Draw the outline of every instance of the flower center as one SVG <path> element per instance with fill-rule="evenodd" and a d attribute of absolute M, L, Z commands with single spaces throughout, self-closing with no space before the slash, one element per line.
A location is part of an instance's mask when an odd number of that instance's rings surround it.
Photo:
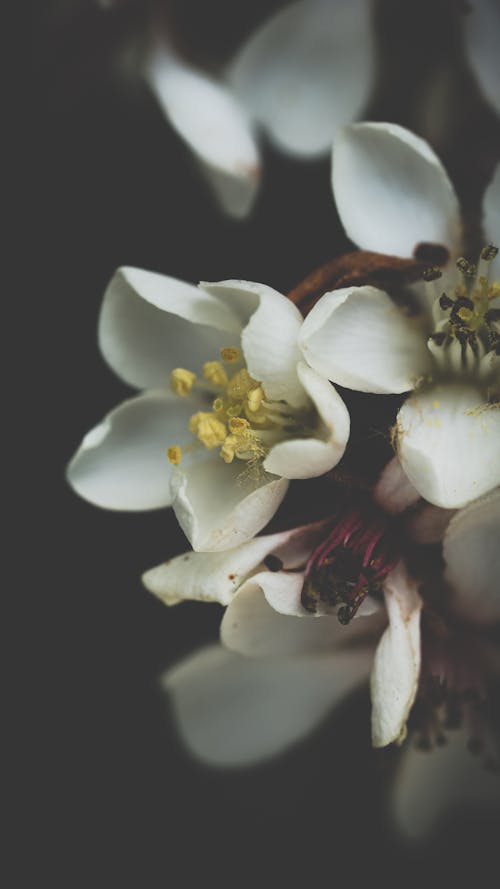
<path fill-rule="evenodd" d="M 379 593 L 382 581 L 399 560 L 399 549 L 395 535 L 386 518 L 371 506 L 364 508 L 352 508 L 340 515 L 326 538 L 311 555 L 306 567 L 302 598 L 304 609 L 316 614 L 322 605 L 328 610 L 335 609 L 340 623 L 347 625 L 356 613 L 367 595 Z"/>
<path fill-rule="evenodd" d="M 437 325 L 428 342 L 429 348 L 441 369 L 470 371 L 477 370 L 486 375 L 493 370 L 493 359 L 500 354 L 500 309 L 490 304 L 500 297 L 500 283 L 490 281 L 490 263 L 498 255 L 498 248 L 490 245 L 483 248 L 477 266 L 462 258 L 456 262 L 457 271 L 454 284 L 446 291 L 439 293 L 437 282 L 443 273 L 437 268 L 429 268 L 423 275 L 434 303 L 433 310 Z"/>
<path fill-rule="evenodd" d="M 188 397 L 195 387 L 204 392 L 211 400 L 211 410 L 194 412 L 189 421 L 189 429 L 199 443 L 209 450 L 219 449 L 219 453 L 224 462 L 231 463 L 236 459 L 246 462 L 248 472 L 256 471 L 259 475 L 262 470 L 262 462 L 272 445 L 290 436 L 306 437 L 313 432 L 306 412 L 292 409 L 286 401 L 272 401 L 267 398 L 262 383 L 251 376 L 243 362 L 241 350 L 235 347 L 226 347 L 220 351 L 221 360 L 207 361 L 203 366 L 202 381 L 190 370 L 183 368 L 174 369 L 171 374 L 171 389 L 180 397 Z M 182 448 L 177 445 L 168 448 L 167 457 L 175 466 L 181 462 L 183 450 L 188 451 L 194 449 L 192 444 Z"/>

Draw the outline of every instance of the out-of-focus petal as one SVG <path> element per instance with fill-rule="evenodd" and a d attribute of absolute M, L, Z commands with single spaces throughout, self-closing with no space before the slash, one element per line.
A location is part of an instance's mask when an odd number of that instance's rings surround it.
<path fill-rule="evenodd" d="M 452 587 L 453 595 L 450 604 L 454 611 L 469 620 L 485 624 L 500 620 L 500 488 L 457 512 L 449 523 L 443 539 L 443 553 L 446 564 L 445 577 Z"/>
<path fill-rule="evenodd" d="M 168 506 L 172 501 L 170 490 L 171 467 L 166 455 L 167 447 L 184 439 L 190 414 L 198 407 L 195 399 L 184 402 L 166 389 L 147 392 L 124 402 L 112 411 L 86 435 L 68 467 L 68 480 L 77 493 L 94 504 L 108 509 L 125 510 L 142 510 Z"/>
<path fill-rule="evenodd" d="M 299 337 L 299 341 L 305 360 L 318 372 L 329 379 L 350 389 L 381 394 L 400 393 L 412 389 L 418 377 L 426 371 L 430 360 L 424 336 L 419 326 L 401 312 L 385 292 L 370 286 L 344 288 L 324 294 L 305 319 Z"/>
<path fill-rule="evenodd" d="M 172 475 L 172 504 L 178 521 L 195 551 L 217 551 L 230 549 L 244 543 L 260 531 L 268 522 L 274 514 L 286 493 L 289 481 L 273 476 L 264 476 L 260 484 L 245 476 L 240 460 L 230 464 L 224 463 L 218 454 L 209 456 L 203 461 L 176 467 Z"/>
<path fill-rule="evenodd" d="M 408 535 L 412 542 L 422 545 L 432 544 L 441 542 L 451 518 L 456 514 L 456 510 L 452 509 L 446 509 L 422 502 L 421 505 L 408 516 L 405 527 Z"/>
<path fill-rule="evenodd" d="M 500 162 L 495 169 L 493 177 L 485 192 L 483 203 L 483 223 L 486 240 L 500 248 Z M 500 281 L 500 253 L 491 264 L 491 275 L 493 279 Z M 498 53 L 497 55 L 497 65 L 498 63 Z"/>
<path fill-rule="evenodd" d="M 498 52 L 498 35 L 500 31 L 500 9 L 497 0 L 473 0 L 467 14 L 464 18 L 465 32 L 465 44 L 471 66 L 478 80 L 484 94 L 498 112 L 500 112 L 500 68 Z"/>
<path fill-rule="evenodd" d="M 417 839 L 429 835 L 443 816 L 455 812 L 472 811 L 477 807 L 494 807 L 497 811 L 500 806 L 500 789 L 497 777 L 483 768 L 481 763 L 467 749 L 467 738 L 463 731 L 456 731 L 447 735 L 447 744 L 429 751 L 419 750 L 410 745 L 404 748 L 400 765 L 396 775 L 391 796 L 391 805 L 393 816 L 399 829 L 408 836 Z"/>
<path fill-rule="evenodd" d="M 260 661 L 241 657 L 218 646 L 210 646 L 187 658 L 164 675 L 162 684 L 170 697 L 179 732 L 191 753 L 201 761 L 213 766 L 239 767 L 250 765 L 268 759 L 292 746 L 310 733 L 336 704 L 360 683 L 368 675 L 370 656 L 364 649 L 304 658 Z"/>
<path fill-rule="evenodd" d="M 327 152 L 339 127 L 357 117 L 366 103 L 372 85 L 374 65 L 374 52 L 369 0 L 304 0 L 288 5 L 267 21 L 250 37 L 236 57 L 228 73 L 230 82 L 236 94 L 258 122 L 264 127 L 278 147 L 293 154 L 306 157 Z"/>
<path fill-rule="evenodd" d="M 316 434 L 312 437 L 301 439 L 289 439 L 274 446 L 264 461 L 264 468 L 268 471 L 292 479 L 315 477 L 324 474 L 337 465 L 345 452 L 350 430 L 350 418 L 344 402 L 331 384 L 301 361 L 298 366 L 299 379 L 318 412 Z"/>
<path fill-rule="evenodd" d="M 406 475 L 422 496 L 432 504 L 446 508 L 458 508 L 482 495 L 500 484 L 500 411 L 497 406 L 483 404 L 482 393 L 471 385 L 438 385 L 409 397 L 398 413 L 397 424 L 397 439 L 398 455 Z"/>
<path fill-rule="evenodd" d="M 116 373 L 129 384 L 142 388 L 151 388 L 168 385 L 171 369 L 188 364 L 197 372 L 204 362 L 217 357 L 220 348 L 238 343 L 241 327 L 238 317 L 214 297 L 194 286 L 173 278 L 135 268 L 121 268 L 115 274 L 105 292 L 99 322 L 99 344 L 105 358 Z"/>
<path fill-rule="evenodd" d="M 409 481 L 397 457 L 394 457 L 384 468 L 373 490 L 373 498 L 384 511 L 390 514 L 397 515 L 416 503 L 420 499 L 420 495 Z"/>
<path fill-rule="evenodd" d="M 417 585 L 407 574 L 404 563 L 400 562 L 385 580 L 384 591 L 389 623 L 377 647 L 371 678 L 372 718 L 372 739 L 374 747 L 382 747 L 394 742 L 401 742 L 406 734 L 406 723 L 416 695 L 420 670 L 421 655 L 420 648 L 420 614 L 422 603 L 417 591 Z"/>
<path fill-rule="evenodd" d="M 338 211 L 347 234 L 352 241 L 363 249 L 404 257 L 411 256 L 417 244 L 427 242 L 445 245 L 454 253 L 459 249 L 460 227 L 459 205 L 454 189 L 440 161 L 426 142 L 401 126 L 390 123 L 363 123 L 347 126 L 335 141 L 333 153 L 332 183 Z"/>
<path fill-rule="evenodd" d="M 146 78 L 163 111 L 177 132 L 194 153 L 226 212 L 238 218 L 247 215 L 253 204 L 258 190 L 260 178 L 260 163 L 259 152 L 248 113 L 229 89 L 206 74 L 184 64 L 164 44 L 157 44 L 149 56 L 146 72 Z"/>
<path fill-rule="evenodd" d="M 202 283 L 204 291 L 228 305 L 232 311 L 247 319 L 242 332 L 241 341 L 247 367 L 252 377 L 263 384 L 268 400 L 284 400 L 294 407 L 299 407 L 307 403 L 307 397 L 298 376 L 297 365 L 301 358 L 297 341 L 302 322 L 302 317 L 297 307 L 281 294 L 269 286 L 254 282 L 230 280 L 214 283 Z"/>

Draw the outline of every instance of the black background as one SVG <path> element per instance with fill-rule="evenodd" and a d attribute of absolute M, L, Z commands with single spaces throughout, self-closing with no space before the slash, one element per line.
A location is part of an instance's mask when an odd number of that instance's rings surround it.
<path fill-rule="evenodd" d="M 395 755 L 370 753 L 368 691 L 362 691 L 339 709 L 310 740 L 268 766 L 240 772 L 208 771 L 190 760 L 177 738 L 156 680 L 163 670 L 204 642 L 217 639 L 220 607 L 186 604 L 169 611 L 140 586 L 141 571 L 186 548 L 184 538 L 168 510 L 142 514 L 107 513 L 80 501 L 64 482 L 64 467 L 85 432 L 129 392 L 104 364 L 96 345 L 96 319 L 104 287 L 117 265 L 135 265 L 195 282 L 235 277 L 262 281 L 285 293 L 313 268 L 348 248 L 331 198 L 328 160 L 306 165 L 284 158 L 265 144 L 264 184 L 253 215 L 244 222 L 232 222 L 219 212 L 184 144 L 171 130 L 138 77 L 120 74 L 122 47 L 140 44 L 149 4 L 125 1 L 104 13 L 94 1 L 39 3 L 33 22 L 33 87 L 36 109 L 26 213 L 30 239 L 20 277 L 30 276 L 29 297 L 21 302 L 20 330 L 28 326 L 38 348 L 22 398 L 30 416 L 27 445 L 30 482 L 20 488 L 22 529 L 33 526 L 33 544 L 24 552 L 17 592 L 23 608 L 23 632 L 35 705 L 24 740 L 22 772 L 33 774 L 26 792 L 16 793 L 23 821 L 34 827 L 32 839 L 22 827 L 23 851 L 18 863 L 32 863 L 39 878 L 58 886 L 185 886 L 205 880 L 224 885 L 270 884 L 271 880 L 315 886 L 369 880 L 436 885 L 472 873 L 483 874 L 494 857 L 495 825 L 486 817 L 457 812 L 422 849 L 408 846 L 395 835 L 385 814 L 386 790 Z M 453 74 L 446 135 L 427 132 L 447 164 L 471 219 L 500 148 L 499 123 L 481 99 L 462 61 L 452 2 L 393 3 L 376 3 L 380 73 L 366 117 L 393 120 L 422 130 L 423 124 L 415 109 L 443 65 Z M 280 3 L 189 0 L 170 5 L 173 20 L 198 63 L 213 66 L 226 58 L 253 25 Z M 34 582 L 24 580 L 27 566 L 35 568 Z M 374 447 L 380 461 L 384 444 Z"/>

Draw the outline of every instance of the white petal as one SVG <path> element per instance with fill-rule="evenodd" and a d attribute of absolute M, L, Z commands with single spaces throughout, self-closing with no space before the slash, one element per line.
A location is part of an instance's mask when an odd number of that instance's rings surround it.
<path fill-rule="evenodd" d="M 500 484 L 500 409 L 484 406 L 481 392 L 469 385 L 436 386 L 410 397 L 399 411 L 397 421 L 397 439 L 398 455 L 403 468 L 409 479 L 422 496 L 432 504 L 446 508 L 457 508 L 482 495 Z"/>
<path fill-rule="evenodd" d="M 416 695 L 420 670 L 420 614 L 422 603 L 417 591 L 417 585 L 407 574 L 404 564 L 400 562 L 385 580 L 384 590 L 389 622 L 377 648 L 371 678 L 372 718 L 372 742 L 375 747 L 382 747 L 394 742 L 402 742 L 406 733 L 406 723 Z"/>
<path fill-rule="evenodd" d="M 240 657 L 217 646 L 211 646 L 187 658 L 164 675 L 162 683 L 170 697 L 179 731 L 190 752 L 203 762 L 213 766 L 241 767 L 265 760 L 283 751 L 309 734 L 335 705 L 361 682 L 368 673 L 370 658 L 364 649 L 307 658 L 272 661 L 258 661 Z"/>
<path fill-rule="evenodd" d="M 383 619 L 378 612 L 358 617 L 347 626 L 342 626 L 335 615 L 312 615 L 302 607 L 300 598 L 303 582 L 303 573 L 261 572 L 245 582 L 233 598 L 224 615 L 221 625 L 221 640 L 226 647 L 247 657 L 287 657 L 337 649 L 360 639 L 370 640 Z"/>
<path fill-rule="evenodd" d="M 425 372 L 429 363 L 429 356 L 425 339 L 420 328 L 402 313 L 385 292 L 370 286 L 344 288 L 324 294 L 305 319 L 299 338 L 300 347 L 307 362 L 322 375 L 339 384 L 355 390 L 382 394 L 399 393 L 412 389 L 418 377 Z"/>
<path fill-rule="evenodd" d="M 450 521 L 443 540 L 443 553 L 446 564 L 445 577 L 452 587 L 453 597 L 450 604 L 456 612 L 467 619 L 483 623 L 498 621 L 500 617 L 500 490 L 496 490 L 459 511 Z"/>
<path fill-rule="evenodd" d="M 372 31 L 370 17 L 370 4 L 365 0 L 304 0 L 287 6 L 272 17 L 249 38 L 236 58 L 229 72 L 229 80 L 237 95 L 280 148 L 294 154 L 306 157 L 328 151 L 337 128 L 358 116 L 368 98 L 373 77 L 374 60 Z"/>
<path fill-rule="evenodd" d="M 344 453 L 349 436 L 350 426 L 349 414 L 343 401 L 332 385 L 301 361 L 298 366 L 299 379 L 318 412 L 318 423 L 315 438 L 287 440 L 274 446 L 264 462 L 264 467 L 267 471 L 290 479 L 309 478 L 322 475 L 337 465 Z"/>
<path fill-rule="evenodd" d="M 500 162 L 496 167 L 493 177 L 485 193 L 483 201 L 483 223 L 486 240 L 500 248 Z M 491 265 L 491 278 L 500 282 L 500 253 Z"/>
<path fill-rule="evenodd" d="M 217 357 L 221 347 L 236 344 L 241 328 L 238 318 L 224 305 L 195 286 L 173 278 L 134 268 L 122 268 L 116 272 L 105 293 L 99 321 L 99 342 L 102 353 L 115 372 L 123 379 L 132 385 L 142 388 L 168 385 L 170 370 L 188 365 L 197 373 L 203 362 Z"/>
<path fill-rule="evenodd" d="M 251 574 L 262 568 L 264 559 L 271 554 L 283 562 L 285 568 L 304 564 L 321 535 L 321 522 L 313 525 L 255 538 L 235 548 L 221 552 L 188 552 L 169 560 L 146 572 L 142 579 L 147 589 L 167 604 L 174 604 L 184 599 L 221 602 L 224 606 L 229 603 L 234 593 Z"/>
<path fill-rule="evenodd" d="M 189 399 L 189 403 L 175 396 L 167 390 L 155 390 L 125 401 L 106 416 L 103 421 L 86 435 L 68 467 L 68 480 L 77 493 L 94 504 L 105 508 L 121 510 L 142 510 L 168 506 L 172 501 L 170 492 L 171 466 L 165 453 L 168 447 L 185 440 L 190 415 L 199 407 L 194 399 Z"/>
<path fill-rule="evenodd" d="M 431 751 L 421 751 L 409 745 L 405 748 L 393 787 L 391 805 L 394 819 L 402 832 L 415 839 L 429 835 L 440 819 L 448 813 L 468 811 L 477 806 L 494 806 L 497 811 L 500 804 L 500 789 L 497 777 L 484 769 L 480 761 L 467 750 L 467 738 L 462 731 L 449 733 L 446 746 L 436 747 Z"/>
<path fill-rule="evenodd" d="M 157 44 L 149 58 L 146 74 L 147 80 L 163 111 L 175 129 L 192 150 L 212 184 L 225 210 L 235 217 L 243 217 L 250 211 L 257 193 L 260 177 L 260 158 L 250 119 L 245 109 L 227 88 L 207 75 L 184 64 L 162 44 Z"/>
<path fill-rule="evenodd" d="M 201 285 L 206 292 L 225 302 L 235 312 L 239 314 L 245 325 L 241 335 L 242 346 L 249 374 L 263 384 L 268 400 L 284 400 L 295 407 L 303 406 L 308 400 L 298 376 L 297 365 L 301 358 L 297 340 L 302 323 L 302 317 L 296 306 L 284 296 L 272 288 L 255 282 L 230 280 L 216 283 L 205 283 Z"/>
<path fill-rule="evenodd" d="M 397 457 L 394 457 L 384 468 L 373 490 L 373 498 L 384 511 L 390 514 L 397 515 L 416 503 L 421 497 L 406 476 Z"/>
<path fill-rule="evenodd" d="M 335 199 L 340 217 L 349 238 L 361 248 L 403 257 L 411 256 L 417 243 L 430 242 L 447 246 L 454 253 L 459 247 L 459 206 L 454 189 L 438 158 L 426 142 L 409 131 L 395 124 L 381 123 L 361 123 L 348 126 L 334 143 L 332 181 Z"/>
<path fill-rule="evenodd" d="M 465 45 L 468 53 L 471 66 L 478 79 L 484 94 L 499 113 L 500 111 L 500 68 L 498 60 L 498 35 L 500 31 L 500 11 L 497 0 L 474 0 L 468 13 L 465 17 Z"/>
<path fill-rule="evenodd" d="M 172 475 L 172 504 L 178 521 L 195 551 L 217 551 L 230 549 L 240 545 L 259 532 L 268 522 L 274 514 L 286 493 L 289 481 L 271 476 L 265 477 L 260 485 L 252 480 L 244 477 L 245 466 L 238 459 L 231 464 L 224 463 L 219 455 L 209 455 L 205 461 L 176 468 Z"/>

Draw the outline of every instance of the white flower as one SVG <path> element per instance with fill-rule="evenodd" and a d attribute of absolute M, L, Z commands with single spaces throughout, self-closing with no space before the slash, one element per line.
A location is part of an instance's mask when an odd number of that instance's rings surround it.
<path fill-rule="evenodd" d="M 401 560 L 383 579 L 385 610 L 369 597 L 349 626 L 342 626 L 322 598 L 315 613 L 307 610 L 307 571 L 302 570 L 309 554 L 325 534 L 325 523 L 255 539 L 230 552 L 209 554 L 187 553 L 145 573 L 143 580 L 148 589 L 169 605 L 191 598 L 226 605 L 221 627 L 221 645 L 204 648 L 168 671 L 161 681 L 170 698 L 179 731 L 192 754 L 209 765 L 242 767 L 271 758 L 306 736 L 342 698 L 371 675 L 373 744 L 380 746 L 404 740 L 406 723 L 410 713 L 410 734 L 404 746 L 392 792 L 393 815 L 403 832 L 416 836 L 427 833 L 441 814 L 457 805 L 471 803 L 500 803 L 499 780 L 487 770 L 499 766 L 499 752 L 492 744 L 486 694 L 489 682 L 500 680 L 500 653 L 484 632 L 500 619 L 500 490 L 496 491 L 452 514 L 423 502 L 398 519 L 399 528 L 406 527 L 405 541 L 411 545 L 443 540 L 444 576 L 433 572 L 433 583 L 410 578 Z M 395 512 L 413 499 L 397 461 L 392 462 L 383 474 L 375 494 Z M 337 591 L 346 594 L 346 572 L 338 561 Z M 373 525 L 366 536 L 365 543 L 372 537 Z"/>
<path fill-rule="evenodd" d="M 372 81 L 374 54 L 369 0 L 300 0 L 286 6 L 263 23 L 247 40 L 230 65 L 223 80 L 219 82 L 184 62 L 162 38 L 157 39 L 148 58 L 146 73 L 147 81 L 170 122 L 190 147 L 212 185 L 224 209 L 233 216 L 242 217 L 248 213 L 256 196 L 261 172 L 261 161 L 254 128 L 261 127 L 281 150 L 303 158 L 318 156 L 328 151 L 337 128 L 358 116 L 367 100 Z"/>
<path fill-rule="evenodd" d="M 306 317 L 299 339 L 307 362 L 326 378 L 349 388 L 380 394 L 401 393 L 416 389 L 398 413 L 395 444 L 406 474 L 423 498 L 442 507 L 460 507 L 500 484 L 500 412 L 498 408 L 498 349 L 500 286 L 491 280 L 500 267 L 493 248 L 484 248 L 477 271 L 467 262 L 458 262 L 461 271 L 446 270 L 442 280 L 428 281 L 422 315 L 416 318 L 401 310 L 384 291 L 370 286 L 348 287 L 325 294 Z M 458 202 L 451 183 L 437 157 L 423 140 L 395 124 L 369 123 L 348 126 L 333 147 L 333 186 L 337 206 L 347 234 L 363 249 L 410 257 L 415 250 L 422 252 L 424 245 L 444 245 L 454 259 L 461 249 Z M 484 221 L 487 237 L 500 244 L 500 167 L 484 197 Z M 428 278 L 440 273 L 430 269 Z"/>
<path fill-rule="evenodd" d="M 127 383 L 147 390 L 119 406 L 85 437 L 68 470 L 69 480 L 78 493 L 97 505 L 113 509 L 136 510 L 173 505 L 177 518 L 195 550 L 217 550 L 232 547 L 253 536 L 269 521 L 286 492 L 288 480 L 320 476 L 337 464 L 344 452 L 349 434 L 349 416 L 343 401 L 329 382 L 303 363 L 297 341 L 303 318 L 290 301 L 268 286 L 249 282 L 231 281 L 195 286 L 154 273 L 125 267 L 117 272 L 105 293 L 99 324 L 99 346 L 110 365 Z"/>
<path fill-rule="evenodd" d="M 187 553 L 147 572 L 142 579 L 148 589 L 170 605 L 189 598 L 220 603 L 226 607 L 220 630 L 223 647 L 211 646 L 175 667 L 165 677 L 165 686 L 171 695 L 181 733 L 193 754 L 214 765 L 244 765 L 270 757 L 307 734 L 343 696 L 372 674 L 372 736 L 375 747 L 404 739 L 406 721 L 417 690 L 420 662 L 420 599 L 414 583 L 394 550 L 383 516 L 369 514 L 365 525 L 362 511 L 350 508 L 329 522 L 322 522 L 273 535 L 259 537 L 226 553 Z M 383 591 L 387 613 L 370 593 Z"/>

